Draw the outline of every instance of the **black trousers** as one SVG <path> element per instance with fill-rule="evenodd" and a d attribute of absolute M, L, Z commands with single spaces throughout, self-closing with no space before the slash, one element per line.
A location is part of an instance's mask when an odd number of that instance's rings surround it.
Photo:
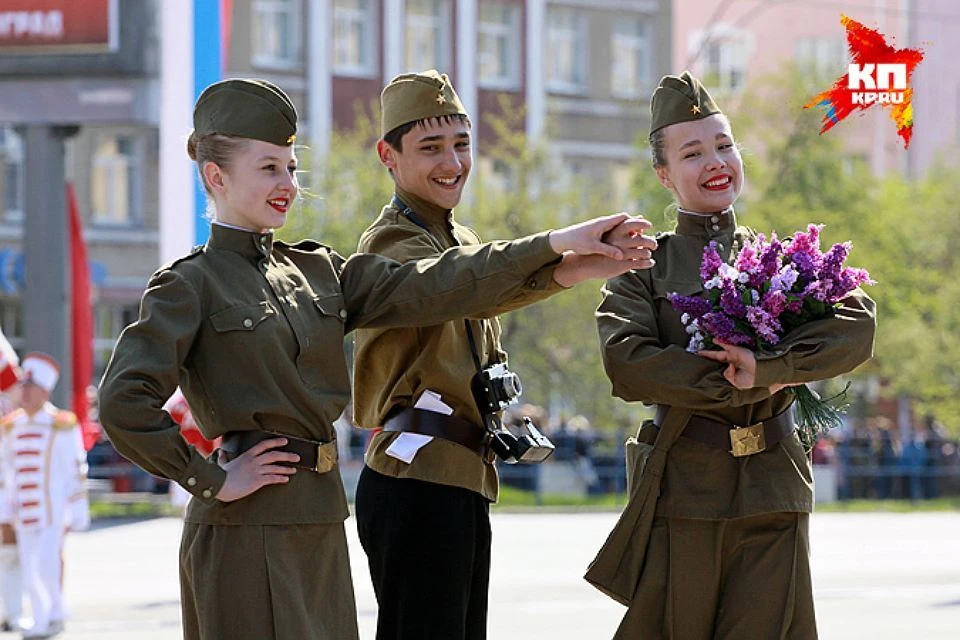
<path fill-rule="evenodd" d="M 488 502 L 479 494 L 468 490 L 411 479 L 389 477 L 364 467 L 356 493 L 356 514 L 360 540 L 367 555 L 378 606 L 377 640 L 484 640 L 486 636 L 491 535 Z"/>

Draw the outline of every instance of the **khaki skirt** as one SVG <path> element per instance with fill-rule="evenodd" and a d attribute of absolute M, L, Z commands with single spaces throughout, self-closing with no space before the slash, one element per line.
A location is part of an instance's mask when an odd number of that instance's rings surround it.
<path fill-rule="evenodd" d="M 344 524 L 266 525 L 218 525 L 185 523 L 180 548 L 181 603 L 184 639 L 192 640 L 358 640 L 357 615 Z"/>

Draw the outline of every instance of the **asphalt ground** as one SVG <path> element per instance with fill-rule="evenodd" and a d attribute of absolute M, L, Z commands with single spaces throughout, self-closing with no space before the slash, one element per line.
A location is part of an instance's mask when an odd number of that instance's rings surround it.
<path fill-rule="evenodd" d="M 811 526 L 813 567 L 820 636 L 825 639 L 916 640 L 951 640 L 960 637 L 960 513 L 856 514 L 814 514 Z M 582 580 L 583 571 L 617 518 L 617 513 L 498 513 L 493 514 L 494 546 L 490 600 L 489 633 L 491 640 L 542 638 L 553 640 L 585 640 L 610 638 L 624 610 Z M 177 574 L 177 552 L 181 523 L 176 517 L 144 520 L 97 521 L 91 531 L 69 535 L 67 551 L 66 593 L 71 614 L 63 640 L 171 640 L 180 637 Z M 347 524 L 354 570 L 362 639 L 374 639 L 376 604 L 352 518 Z"/>

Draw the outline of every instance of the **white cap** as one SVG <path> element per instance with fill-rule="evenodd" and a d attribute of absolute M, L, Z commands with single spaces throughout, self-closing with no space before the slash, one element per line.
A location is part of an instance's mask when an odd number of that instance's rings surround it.
<path fill-rule="evenodd" d="M 21 367 L 23 371 L 22 384 L 33 383 L 49 392 L 54 389 L 58 381 L 60 373 L 60 366 L 55 359 L 48 355 L 40 352 L 30 352 L 24 356 Z"/>

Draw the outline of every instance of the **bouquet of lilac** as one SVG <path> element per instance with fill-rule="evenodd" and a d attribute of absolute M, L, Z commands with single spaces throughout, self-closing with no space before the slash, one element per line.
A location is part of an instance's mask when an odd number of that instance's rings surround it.
<path fill-rule="evenodd" d="M 686 350 L 694 352 L 717 347 L 716 341 L 760 351 L 770 349 L 793 329 L 807 322 L 831 316 L 838 303 L 861 284 L 874 284 L 866 270 L 843 266 L 852 246 L 850 242 L 834 244 L 825 254 L 820 249 L 820 234 L 824 225 L 812 225 L 781 241 L 773 233 L 768 241 L 763 234 L 743 246 L 731 265 L 723 261 L 714 242 L 704 249 L 700 273 L 707 295 L 703 297 L 671 295 L 670 300 L 691 336 Z M 840 424 L 842 409 L 823 401 L 804 384 L 787 388 L 796 395 L 796 411 L 800 437 L 806 446 L 812 447 L 819 435 Z"/>

